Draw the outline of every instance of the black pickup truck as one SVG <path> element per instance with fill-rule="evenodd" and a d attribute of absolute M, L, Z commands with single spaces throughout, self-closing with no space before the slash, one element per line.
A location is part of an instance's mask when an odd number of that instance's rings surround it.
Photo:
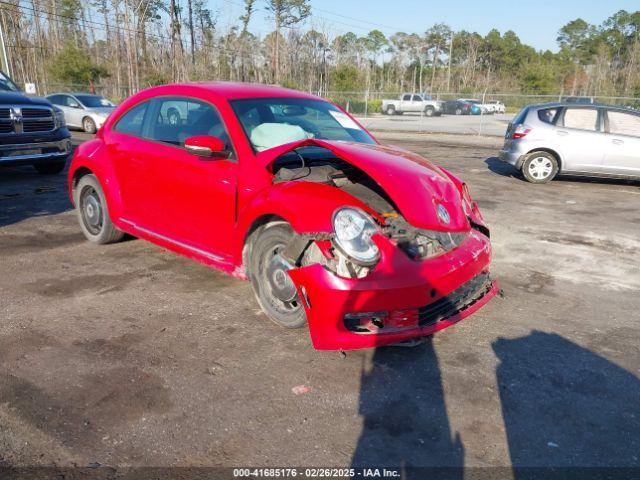
<path fill-rule="evenodd" d="M 57 174 L 63 170 L 71 150 L 70 133 L 66 126 L 62 111 L 52 106 L 49 101 L 39 98 L 27 97 L 4 73 L 0 72 L 0 166 L 19 165 L 28 164 L 33 165 L 38 172 L 44 174 Z"/>

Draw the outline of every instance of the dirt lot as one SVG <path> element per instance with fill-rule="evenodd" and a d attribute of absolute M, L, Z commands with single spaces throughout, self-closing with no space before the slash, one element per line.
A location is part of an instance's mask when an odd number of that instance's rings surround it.
<path fill-rule="evenodd" d="M 343 360 L 338 353 L 313 351 L 306 330 L 286 331 L 272 324 L 258 310 L 250 286 L 137 239 L 99 248 L 84 241 L 66 196 L 63 176 L 43 177 L 26 168 L 0 171 L 0 465 L 177 465 L 272 466 L 312 465 L 581 466 L 640 467 L 640 265 L 640 184 L 562 180 L 536 187 L 512 176 L 510 168 L 497 162 L 495 140 L 476 145 L 413 137 L 411 141 L 392 140 L 438 162 L 466 180 L 490 223 L 495 254 L 493 273 L 505 291 L 478 314 L 414 349 L 387 348 L 349 353 Z M 307 393 L 294 394 L 292 387 L 307 386 Z"/>

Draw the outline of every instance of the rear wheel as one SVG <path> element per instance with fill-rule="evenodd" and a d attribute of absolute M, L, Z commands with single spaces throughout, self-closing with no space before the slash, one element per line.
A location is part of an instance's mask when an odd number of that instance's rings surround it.
<path fill-rule="evenodd" d="M 51 175 L 58 174 L 64 170 L 66 164 L 66 160 L 61 161 L 46 163 L 34 164 L 33 166 L 39 174 L 47 175 Z"/>
<path fill-rule="evenodd" d="M 455 115 L 462 115 L 462 109 L 458 107 L 458 108 L 455 109 Z"/>
<path fill-rule="evenodd" d="M 425 116 L 430 117 L 431 117 L 434 115 L 435 111 L 433 107 L 429 106 L 425 108 L 424 112 Z"/>
<path fill-rule="evenodd" d="M 394 106 L 393 105 L 389 105 L 386 109 L 386 114 L 389 115 L 394 115 L 396 114 L 396 110 Z"/>
<path fill-rule="evenodd" d="M 287 272 L 292 267 L 282 255 L 283 250 L 293 236 L 293 232 L 290 226 L 284 222 L 274 222 L 260 228 L 253 233 L 249 240 L 249 249 L 247 257 L 250 278 L 255 295 L 264 312 L 277 324 L 286 328 L 299 328 L 306 324 L 306 314 L 297 294 L 295 287 Z"/>
<path fill-rule="evenodd" d="M 556 157 L 547 152 L 531 152 L 526 158 L 522 166 L 522 173 L 525 179 L 532 183 L 546 183 L 552 180 L 558 173 L 558 163 Z"/>
<path fill-rule="evenodd" d="M 93 243 L 100 244 L 105 244 L 117 242 L 123 238 L 124 233 L 116 228 L 111 221 L 108 211 L 106 200 L 101 186 L 97 179 L 94 175 L 85 175 L 79 181 L 74 191 L 74 200 L 81 228 L 86 238 Z"/>

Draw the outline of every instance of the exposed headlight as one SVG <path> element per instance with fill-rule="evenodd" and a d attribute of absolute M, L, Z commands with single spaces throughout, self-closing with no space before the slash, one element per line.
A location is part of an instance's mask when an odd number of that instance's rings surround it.
<path fill-rule="evenodd" d="M 55 108 L 57 109 L 54 109 L 54 120 L 56 128 L 61 128 L 66 126 L 66 124 L 63 111 L 59 109 Z"/>
<path fill-rule="evenodd" d="M 371 265 L 377 262 L 379 258 L 379 250 L 377 246 L 370 237 L 379 230 L 376 225 L 369 215 L 358 209 L 350 207 L 346 207 L 337 210 L 334 214 L 333 219 L 333 225 L 335 233 L 334 245 L 351 259 L 355 263 L 363 265 Z"/>

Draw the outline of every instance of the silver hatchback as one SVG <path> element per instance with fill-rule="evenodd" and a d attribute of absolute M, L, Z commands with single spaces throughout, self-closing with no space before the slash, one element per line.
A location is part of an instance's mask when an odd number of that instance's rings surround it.
<path fill-rule="evenodd" d="M 520 170 L 525 179 L 533 183 L 544 183 L 561 174 L 640 179 L 640 112 L 615 106 L 566 103 L 529 105 L 520 111 L 507 128 L 503 149 L 499 152 L 499 158 Z"/>

